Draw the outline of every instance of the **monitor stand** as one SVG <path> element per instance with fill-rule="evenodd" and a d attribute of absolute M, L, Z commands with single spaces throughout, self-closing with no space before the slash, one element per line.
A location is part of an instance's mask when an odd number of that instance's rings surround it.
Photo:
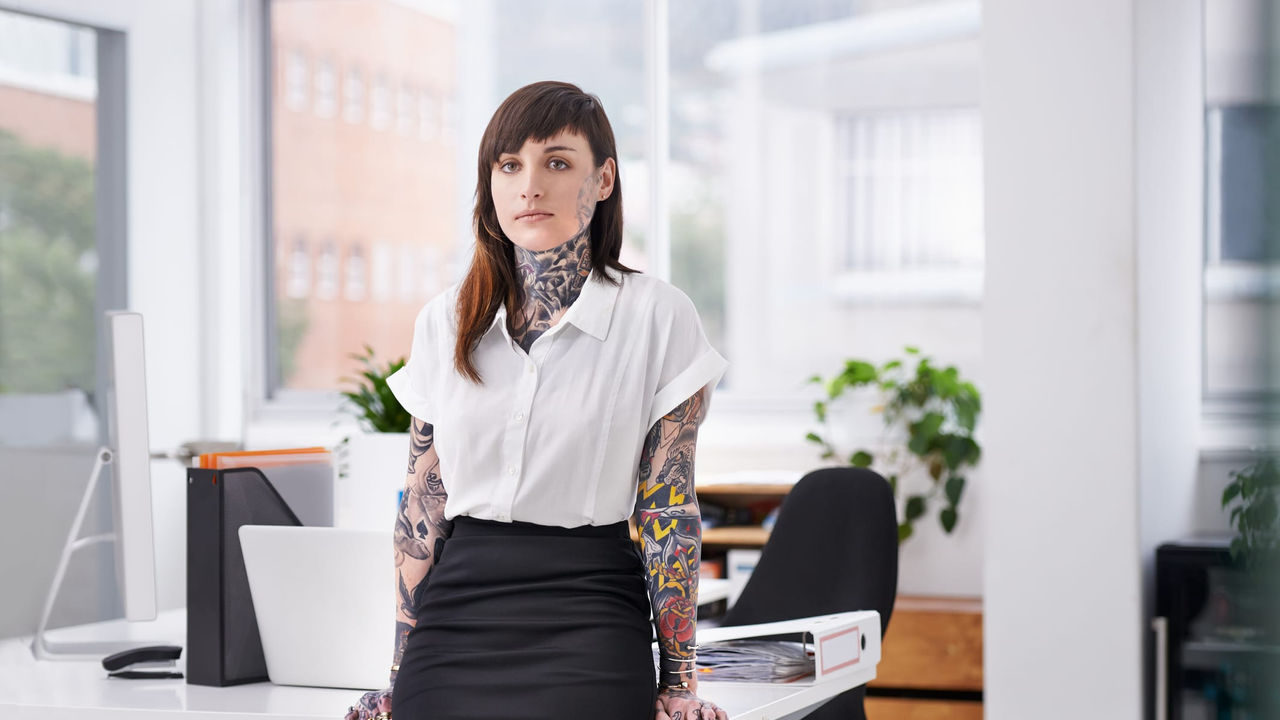
<path fill-rule="evenodd" d="M 115 531 L 82 538 L 78 537 L 103 468 L 112 462 L 114 455 L 111 449 L 100 446 L 85 492 L 63 548 L 60 558 L 31 647 L 34 657 L 39 660 L 100 661 L 106 656 L 120 651 L 142 646 L 161 644 L 156 641 L 138 640 L 91 641 L 79 642 L 51 642 L 44 636 L 71 557 L 75 551 L 101 543 L 118 541 Z"/>

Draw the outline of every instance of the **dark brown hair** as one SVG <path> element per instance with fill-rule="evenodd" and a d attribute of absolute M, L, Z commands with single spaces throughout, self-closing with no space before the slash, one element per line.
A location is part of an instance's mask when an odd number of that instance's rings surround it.
<path fill-rule="evenodd" d="M 596 169 L 610 157 L 618 164 L 614 135 L 599 98 L 567 82 L 542 81 L 517 89 L 497 108 L 480 141 L 473 225 L 476 241 L 471 265 L 461 284 L 456 307 L 458 328 L 454 357 L 456 371 L 480 385 L 483 381 L 472 360 L 474 349 L 491 324 L 504 300 L 509 312 L 519 311 L 524 301 L 523 287 L 516 273 L 514 245 L 502 231 L 493 202 L 491 182 L 493 167 L 503 153 L 518 153 L 528 139 L 540 142 L 567 130 L 581 135 L 588 141 Z M 598 202 L 590 226 L 590 247 L 593 277 L 616 284 L 604 271 L 605 266 L 627 273 L 636 271 L 619 263 L 623 224 L 621 181 L 615 170 L 613 191 L 607 200 Z"/>

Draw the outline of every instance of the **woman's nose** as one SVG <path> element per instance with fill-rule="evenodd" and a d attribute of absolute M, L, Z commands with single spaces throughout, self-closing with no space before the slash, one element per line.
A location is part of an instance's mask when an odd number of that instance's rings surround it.
<path fill-rule="evenodd" d="M 531 172 L 526 174 L 524 186 L 521 190 L 521 198 L 525 200 L 540 198 L 542 194 L 541 189 L 541 181 L 537 172 Z"/>

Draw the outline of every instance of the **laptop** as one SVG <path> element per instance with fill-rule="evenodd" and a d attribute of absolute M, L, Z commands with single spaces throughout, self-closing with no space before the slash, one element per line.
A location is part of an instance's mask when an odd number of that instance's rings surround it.
<path fill-rule="evenodd" d="M 386 688 L 394 655 L 395 629 L 394 559 L 391 531 L 360 530 L 328 527 L 243 525 L 238 530 L 270 681 L 274 684 L 371 690 Z"/>

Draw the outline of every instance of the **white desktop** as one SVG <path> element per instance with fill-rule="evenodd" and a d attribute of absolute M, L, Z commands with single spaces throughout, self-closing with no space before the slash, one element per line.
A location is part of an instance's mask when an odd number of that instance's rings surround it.
<path fill-rule="evenodd" d="M 138 720 L 142 718 L 203 718 L 210 720 L 338 720 L 361 694 L 360 690 L 284 686 L 265 682 L 221 688 L 189 685 L 183 680 L 124 680 L 108 677 L 99 663 L 90 661 L 56 662 L 34 660 L 29 648 L 29 637 L 0 641 L 0 715 L 7 720 Z M 776 684 L 701 681 L 698 694 L 724 708 L 733 720 L 783 720 L 802 717 L 836 695 L 875 679 L 875 664 L 818 682 L 806 681 Z M 62 642 L 167 635 L 185 629 L 185 610 L 163 611 L 154 623 L 130 623 L 120 620 L 49 631 L 52 640 Z"/>

